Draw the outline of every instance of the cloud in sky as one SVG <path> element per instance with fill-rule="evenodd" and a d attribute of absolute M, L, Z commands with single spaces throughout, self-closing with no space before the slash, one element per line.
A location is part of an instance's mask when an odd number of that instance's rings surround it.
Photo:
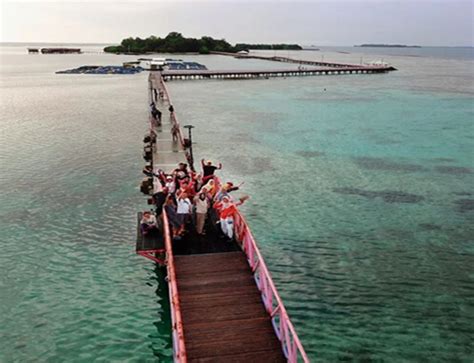
<path fill-rule="evenodd" d="M 473 36 L 473 1 L 446 0 L 442 1 L 410 1 L 406 0 L 390 1 L 361 0 L 288 2 L 284 1 L 170 1 L 127 1 L 123 2 L 109 1 L 15 1 L 1 0 L 1 41 L 22 42 L 78 42 L 117 43 L 125 37 L 134 36 L 146 37 L 150 35 L 164 36 L 171 31 L 178 31 L 187 36 L 199 37 L 205 35 L 226 39 L 231 42 L 294 42 L 302 44 L 331 45 L 350 45 L 362 43 L 396 43 L 430 45 L 474 45 Z"/>

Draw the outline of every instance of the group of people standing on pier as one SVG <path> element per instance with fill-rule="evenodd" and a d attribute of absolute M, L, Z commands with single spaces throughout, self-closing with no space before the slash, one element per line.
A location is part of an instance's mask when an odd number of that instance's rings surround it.
<path fill-rule="evenodd" d="M 222 169 L 222 164 L 215 165 L 209 160 L 201 159 L 202 173 L 197 173 L 185 163 L 180 163 L 171 173 L 166 173 L 162 170 L 154 171 L 151 165 L 144 167 L 143 172 L 147 177 L 146 187 L 141 190 L 147 193 L 154 187 L 147 181 L 153 181 L 160 186 L 157 192 L 152 194 L 152 202 L 156 208 L 154 212 L 148 211 L 144 212 L 141 221 L 141 231 L 144 236 L 160 232 L 162 224 L 162 211 L 165 210 L 171 227 L 173 237 L 178 239 L 187 233 L 195 233 L 200 236 L 206 235 L 206 221 L 219 223 L 224 236 L 232 241 L 234 234 L 234 216 L 237 211 L 236 207 L 247 201 L 248 195 L 235 201 L 230 193 L 239 189 L 243 183 L 235 185 L 231 182 L 221 183 L 219 178 L 215 174 L 216 170 Z M 173 106 L 169 101 L 169 97 L 164 86 L 159 84 L 157 88 L 152 88 L 152 99 L 150 105 L 151 122 L 154 127 L 161 126 L 162 112 L 155 106 L 159 99 L 163 100 L 165 96 L 169 103 L 170 120 L 172 125 L 171 134 L 175 143 L 179 138 L 179 124 L 176 119 Z M 150 139 L 157 138 L 152 126 L 150 133 Z"/>
<path fill-rule="evenodd" d="M 162 210 L 165 210 L 173 233 L 173 237 L 178 239 L 185 234 L 194 231 L 201 236 L 206 235 L 205 226 L 207 220 L 217 220 L 223 233 L 230 241 L 234 237 L 234 216 L 237 211 L 236 207 L 247 201 L 248 195 L 236 200 L 231 196 L 231 192 L 238 190 L 243 183 L 235 185 L 231 182 L 221 183 L 219 179 L 215 174 L 216 170 L 222 169 L 222 164 L 215 165 L 209 160 L 201 159 L 202 173 L 197 173 L 189 169 L 187 163 L 181 163 L 169 174 L 160 169 L 155 173 L 147 167 L 143 171 L 145 175 L 155 177 L 159 182 L 161 189 L 152 195 L 153 204 L 157 207 L 155 213 L 145 212 L 141 221 L 141 230 L 144 235 L 158 232 L 160 228 Z"/>

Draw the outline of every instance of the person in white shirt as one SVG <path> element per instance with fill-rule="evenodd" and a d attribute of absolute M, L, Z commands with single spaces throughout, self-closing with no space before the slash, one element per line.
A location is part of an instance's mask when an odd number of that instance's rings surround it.
<path fill-rule="evenodd" d="M 183 234 L 183 233 L 185 229 L 185 225 L 189 220 L 189 218 L 192 212 L 192 204 L 188 197 L 186 193 L 181 193 L 179 197 L 177 199 L 177 217 L 181 225 L 180 231 L 179 234 Z"/>
<path fill-rule="evenodd" d="M 152 234 L 158 231 L 157 221 L 155 215 L 149 211 L 145 211 L 142 216 L 141 223 L 140 221 L 142 234 L 145 236 Z"/>
<path fill-rule="evenodd" d="M 173 177 L 174 176 L 168 175 L 165 180 L 165 187 L 168 188 L 170 194 L 171 192 L 171 194 L 175 193 L 176 188 L 176 184 Z"/>

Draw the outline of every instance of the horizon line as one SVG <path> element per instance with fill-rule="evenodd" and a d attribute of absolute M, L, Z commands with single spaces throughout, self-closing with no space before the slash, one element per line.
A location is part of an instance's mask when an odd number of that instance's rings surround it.
<path fill-rule="evenodd" d="M 78 42 L 45 41 L 0 41 L 0 45 L 7 44 L 70 44 L 93 45 L 119 45 L 121 42 L 86 42 L 82 41 Z M 359 46 L 363 44 L 385 44 L 390 45 L 395 44 L 406 45 L 407 47 L 414 46 L 410 44 L 396 43 L 361 43 L 349 45 L 345 44 L 321 45 L 316 45 L 300 44 L 296 43 L 296 44 L 307 47 L 352 47 Z M 474 48 L 474 45 L 428 45 L 416 44 L 416 46 L 423 47 L 433 47 L 456 48 Z M 258 42 L 254 43 L 247 43 L 250 44 L 284 44 L 282 43 L 265 43 Z"/>

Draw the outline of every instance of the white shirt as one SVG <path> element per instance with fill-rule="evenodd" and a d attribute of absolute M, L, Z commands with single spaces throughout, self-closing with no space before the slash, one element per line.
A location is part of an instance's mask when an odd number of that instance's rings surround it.
<path fill-rule="evenodd" d="M 171 182 L 166 182 L 165 187 L 167 187 L 169 192 L 169 193 L 173 194 L 175 191 L 175 182 L 173 181 L 169 181 Z"/>
<path fill-rule="evenodd" d="M 177 214 L 189 214 L 190 212 L 191 201 L 187 198 L 183 199 L 181 198 L 177 200 Z"/>
<path fill-rule="evenodd" d="M 199 196 L 196 196 L 195 201 L 196 209 L 196 213 L 200 213 L 204 214 L 207 213 L 208 207 L 208 202 L 207 198 L 203 200 L 200 199 Z"/>

